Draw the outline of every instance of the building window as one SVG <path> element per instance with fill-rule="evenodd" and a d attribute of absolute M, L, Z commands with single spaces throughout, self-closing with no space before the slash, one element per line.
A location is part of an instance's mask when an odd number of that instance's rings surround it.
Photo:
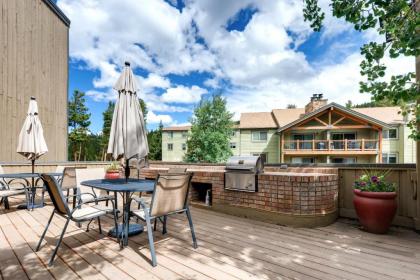
<path fill-rule="evenodd" d="M 188 133 L 186 132 L 182 132 L 182 138 L 187 138 Z"/>
<path fill-rule="evenodd" d="M 315 163 L 315 159 L 312 157 L 293 157 L 292 159 L 292 163 L 301 164 L 308 164 Z"/>
<path fill-rule="evenodd" d="M 395 129 L 384 130 L 382 133 L 383 135 L 383 139 L 398 139 L 398 129 L 395 128 Z"/>
<path fill-rule="evenodd" d="M 232 149 L 236 149 L 236 143 L 232 142 L 230 144 L 230 148 Z"/>
<path fill-rule="evenodd" d="M 267 141 L 268 137 L 268 135 L 267 131 L 253 131 L 252 134 L 252 141 Z"/>
<path fill-rule="evenodd" d="M 391 164 L 397 163 L 397 161 L 398 155 L 395 153 L 383 153 L 382 156 L 382 163 L 386 163 Z"/>
<path fill-rule="evenodd" d="M 182 143 L 182 150 L 185 151 L 187 146 L 186 143 Z"/>
<path fill-rule="evenodd" d="M 343 158 L 332 158 L 331 162 L 334 163 L 342 163 L 349 164 L 356 163 L 356 158 L 350 157 L 345 157 Z"/>
<path fill-rule="evenodd" d="M 173 131 L 169 131 L 171 132 L 168 132 L 168 138 L 172 139 L 173 137 Z"/>
<path fill-rule="evenodd" d="M 264 164 L 267 162 L 268 154 L 269 153 L 252 153 L 253 156 L 259 156 L 261 159 L 261 163 Z"/>
<path fill-rule="evenodd" d="M 168 143 L 167 146 L 168 151 L 172 151 L 173 149 L 173 144 L 172 143 Z"/>
<path fill-rule="evenodd" d="M 235 137 L 236 135 L 236 130 L 232 130 L 231 135 L 231 137 Z"/>

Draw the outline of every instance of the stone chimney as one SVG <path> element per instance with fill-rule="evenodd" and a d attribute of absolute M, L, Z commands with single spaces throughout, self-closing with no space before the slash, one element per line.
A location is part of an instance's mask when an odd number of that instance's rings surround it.
<path fill-rule="evenodd" d="M 313 94 L 310 101 L 305 107 L 305 114 L 311 113 L 312 112 L 318 109 L 323 106 L 327 105 L 328 99 L 324 99 L 323 96 L 323 94 Z"/>

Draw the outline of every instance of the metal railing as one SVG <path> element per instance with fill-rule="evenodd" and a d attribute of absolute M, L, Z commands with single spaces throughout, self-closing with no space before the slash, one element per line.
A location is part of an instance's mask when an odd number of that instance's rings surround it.
<path fill-rule="evenodd" d="M 302 150 L 306 151 L 310 150 L 315 151 L 377 151 L 379 146 L 379 140 L 375 139 L 362 139 L 350 140 L 347 139 L 343 140 L 285 140 L 283 146 L 283 150 L 288 151 L 297 151 Z"/>

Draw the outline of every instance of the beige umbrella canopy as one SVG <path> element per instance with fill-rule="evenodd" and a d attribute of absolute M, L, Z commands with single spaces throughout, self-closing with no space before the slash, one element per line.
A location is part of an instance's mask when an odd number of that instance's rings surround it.
<path fill-rule="evenodd" d="M 20 132 L 18 141 L 17 152 L 27 158 L 27 159 L 32 161 L 32 172 L 34 172 L 34 161 L 47 152 L 49 152 L 44 138 L 42 126 L 38 116 L 38 106 L 35 97 L 31 97 L 28 110 L 27 115 L 22 128 Z"/>
<path fill-rule="evenodd" d="M 114 110 L 110 134 L 107 153 L 112 155 L 113 158 L 117 160 L 124 158 L 126 161 L 126 177 L 129 176 L 128 160 L 134 158 L 140 161 L 146 158 L 149 152 L 143 115 L 141 111 L 139 101 L 136 92 L 138 87 L 133 73 L 128 62 L 127 61 L 121 75 L 114 87 L 114 89 L 118 91 L 118 97 Z"/>

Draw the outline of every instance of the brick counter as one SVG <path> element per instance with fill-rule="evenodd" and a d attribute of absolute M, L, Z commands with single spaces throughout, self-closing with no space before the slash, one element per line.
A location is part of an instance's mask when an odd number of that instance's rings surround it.
<path fill-rule="evenodd" d="M 200 186 L 211 185 L 212 195 L 212 209 L 227 213 L 266 221 L 278 224 L 282 224 L 301 227 L 311 227 L 327 225 L 335 221 L 338 211 L 338 175 L 334 174 L 316 173 L 274 172 L 267 172 L 258 175 L 258 192 L 243 192 L 224 189 L 224 170 L 202 170 L 191 168 L 187 170 L 194 173 L 192 180 L 193 186 L 190 191 L 190 199 L 192 199 L 192 205 L 198 205 L 194 202 L 196 198 L 195 193 Z M 166 173 L 168 168 L 150 168 L 141 170 L 141 176 L 148 178 L 155 178 L 158 173 Z"/>

